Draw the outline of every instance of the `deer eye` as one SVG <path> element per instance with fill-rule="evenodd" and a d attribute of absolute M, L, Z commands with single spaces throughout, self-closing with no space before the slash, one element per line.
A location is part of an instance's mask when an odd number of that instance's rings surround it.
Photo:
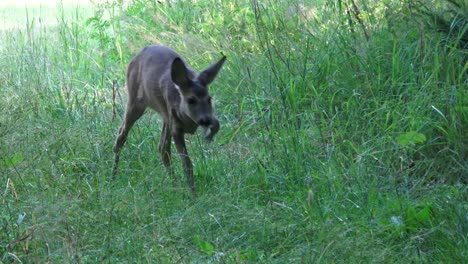
<path fill-rule="evenodd" d="M 212 99 L 210 95 L 207 100 L 208 104 L 210 104 L 211 106 Z"/>
<path fill-rule="evenodd" d="M 191 105 L 195 104 L 197 100 L 193 97 L 191 97 L 187 99 L 187 103 L 190 105 Z"/>

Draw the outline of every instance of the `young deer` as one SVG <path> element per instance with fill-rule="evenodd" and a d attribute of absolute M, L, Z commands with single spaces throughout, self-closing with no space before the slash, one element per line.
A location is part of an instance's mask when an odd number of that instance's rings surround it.
<path fill-rule="evenodd" d="M 193 166 L 187 152 L 184 137 L 184 133 L 193 134 L 200 125 L 205 129 L 205 139 L 210 141 L 220 128 L 219 122 L 213 112 L 211 97 L 208 92 L 208 86 L 215 78 L 226 59 L 225 56 L 198 74 L 188 66 L 186 62 L 173 50 L 163 46 L 154 45 L 146 47 L 132 59 L 127 70 L 127 84 L 128 98 L 125 116 L 119 129 L 114 148 L 115 157 L 112 176 L 116 176 L 120 151 L 126 140 L 129 131 L 134 124 L 143 114 L 146 108 L 150 107 L 161 115 L 163 123 L 158 149 L 162 156 L 162 160 L 169 173 L 173 177 L 173 171 L 171 167 L 171 139 L 173 138 L 184 168 L 191 191 L 195 196 L 196 190 L 193 174 Z"/>

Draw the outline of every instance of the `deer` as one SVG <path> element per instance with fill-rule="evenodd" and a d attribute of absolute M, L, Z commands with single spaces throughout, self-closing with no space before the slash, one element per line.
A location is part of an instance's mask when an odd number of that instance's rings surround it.
<path fill-rule="evenodd" d="M 114 153 L 114 163 L 112 173 L 114 178 L 116 174 L 121 151 L 127 139 L 128 133 L 137 120 L 142 116 L 148 107 L 156 111 L 162 119 L 162 129 L 158 146 L 158 150 L 161 155 L 163 164 L 170 175 L 174 178 L 174 174 L 171 164 L 171 144 L 173 140 L 183 166 L 191 192 L 196 197 L 196 188 L 193 173 L 193 165 L 188 153 L 185 141 L 185 134 L 194 134 L 200 125 L 204 130 L 204 137 L 209 143 L 220 128 L 220 124 L 214 113 L 211 97 L 207 86 L 215 80 L 227 57 L 222 54 L 222 58 L 197 74 L 180 55 L 170 48 L 162 45 L 151 45 L 143 48 L 129 63 L 126 74 L 127 102 L 124 118 L 118 131 L 113 149 Z"/>

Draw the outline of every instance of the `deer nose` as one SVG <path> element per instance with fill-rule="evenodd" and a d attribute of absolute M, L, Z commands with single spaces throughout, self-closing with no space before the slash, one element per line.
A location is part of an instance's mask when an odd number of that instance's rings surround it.
<path fill-rule="evenodd" d="M 207 127 L 211 124 L 211 122 L 210 118 L 206 117 L 203 117 L 199 119 L 198 122 L 199 125 Z"/>

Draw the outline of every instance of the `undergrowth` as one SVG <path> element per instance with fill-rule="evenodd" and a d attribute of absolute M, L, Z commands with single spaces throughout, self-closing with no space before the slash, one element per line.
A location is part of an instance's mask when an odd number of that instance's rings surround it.
<path fill-rule="evenodd" d="M 77 7 L 70 13 L 61 5 L 56 24 L 38 23 L 43 17 L 28 17 L 21 27 L 2 29 L 0 36 L 0 260 L 5 263 L 42 262 L 260 263 L 425 262 L 463 263 L 467 258 L 467 234 L 468 108 L 466 35 L 466 5 L 458 1 L 445 1 L 432 5 L 424 1 L 378 1 L 354 0 L 320 1 L 164 1 L 138 0 L 108 2 L 94 5 L 91 17 Z M 160 127 L 158 115 L 147 113 L 132 130 L 122 154 L 119 175 L 113 180 L 110 174 L 113 157 L 112 147 L 125 107 L 125 72 L 127 63 L 143 47 L 156 42 L 174 48 L 196 69 L 202 69 L 224 53 L 229 58 L 220 75 L 210 88 L 222 128 L 212 145 L 205 144 L 199 135 L 192 136 L 188 142 L 200 195 L 196 200 L 190 196 L 179 160 L 174 163 L 179 180 L 175 186 L 164 169 L 157 151 Z"/>

